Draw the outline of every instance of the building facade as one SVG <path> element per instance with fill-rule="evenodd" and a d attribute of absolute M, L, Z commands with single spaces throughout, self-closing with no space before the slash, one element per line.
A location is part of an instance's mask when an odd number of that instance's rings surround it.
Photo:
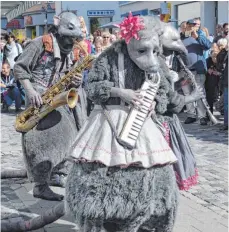
<path fill-rule="evenodd" d="M 56 13 L 58 14 L 63 11 L 67 11 L 68 10 L 73 11 L 78 15 L 76 16 L 81 16 L 84 18 L 88 31 L 88 33 L 93 33 L 98 27 L 113 21 L 121 21 L 119 3 L 118 1 L 63 1 L 57 1 L 55 2 L 56 6 Z"/>
<path fill-rule="evenodd" d="M 43 35 L 47 29 L 49 25 L 53 24 L 53 18 L 55 14 L 55 3 L 42 3 L 32 7 L 29 9 L 24 13 L 21 15 L 24 17 L 24 21 L 26 37 L 29 38 L 34 38 Z"/>
<path fill-rule="evenodd" d="M 46 3 L 44 2 L 34 6 L 29 9 L 19 17 L 16 18 L 8 22 L 6 17 L 2 17 L 1 20 L 1 28 L 8 31 L 8 32 L 12 32 L 17 38 L 17 39 L 22 40 L 26 38 L 35 38 L 35 37 L 43 35 L 45 31 L 48 27 L 49 25 L 53 24 L 53 18 L 55 14 L 55 3 Z"/>
<path fill-rule="evenodd" d="M 178 20 L 172 24 L 177 27 L 183 21 L 197 17 L 201 17 L 201 22 L 203 26 L 207 27 L 210 33 L 213 34 L 215 33 L 215 27 L 217 23 L 222 24 L 228 21 L 228 1 L 186 1 L 172 1 L 171 4 L 171 18 Z M 119 4 L 120 5 L 121 17 L 127 16 L 130 10 L 134 15 L 159 15 L 160 13 L 161 4 L 164 1 L 120 1 Z"/>
<path fill-rule="evenodd" d="M 10 32 L 14 34 L 19 41 L 23 41 L 25 38 L 24 22 L 24 18 L 20 16 L 14 19 L 9 22 L 8 22 L 6 17 L 1 17 L 1 28 L 5 30 L 9 33 Z"/>

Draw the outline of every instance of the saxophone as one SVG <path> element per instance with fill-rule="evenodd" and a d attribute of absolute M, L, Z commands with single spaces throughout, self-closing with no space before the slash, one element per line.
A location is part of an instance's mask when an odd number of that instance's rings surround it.
<path fill-rule="evenodd" d="M 79 65 L 69 72 L 64 76 L 55 84 L 48 89 L 44 94 L 42 94 L 43 105 L 39 108 L 32 106 L 30 106 L 16 117 L 15 129 L 19 132 L 27 132 L 37 125 L 39 121 L 55 109 L 63 105 L 67 104 L 71 108 L 75 107 L 78 100 L 77 90 L 74 88 L 69 89 L 71 90 L 65 91 L 67 86 L 71 83 L 73 78 L 77 73 L 81 73 L 84 69 L 89 68 L 94 58 L 91 56 L 86 56 L 83 61 Z"/>

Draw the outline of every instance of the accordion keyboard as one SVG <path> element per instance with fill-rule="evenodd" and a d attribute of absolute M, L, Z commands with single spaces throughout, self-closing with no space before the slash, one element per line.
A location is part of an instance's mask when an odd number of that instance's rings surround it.
<path fill-rule="evenodd" d="M 131 149 L 135 147 L 136 143 L 144 123 L 147 117 L 152 104 L 155 98 L 160 82 L 160 77 L 158 73 L 150 76 L 153 79 L 147 79 L 143 84 L 140 92 L 143 97 L 142 100 L 142 104 L 138 106 L 140 107 L 139 109 L 135 108 L 136 107 L 131 108 L 130 112 L 127 118 L 119 137 L 122 143 L 127 147 Z"/>

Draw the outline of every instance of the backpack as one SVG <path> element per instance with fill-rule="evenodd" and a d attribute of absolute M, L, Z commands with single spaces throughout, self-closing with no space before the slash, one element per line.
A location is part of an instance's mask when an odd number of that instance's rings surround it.
<path fill-rule="evenodd" d="M 17 49 L 18 54 L 14 59 L 15 63 L 16 61 L 19 57 L 21 55 L 18 43 L 15 42 Z M 7 62 L 7 58 L 5 54 L 5 51 L 6 47 L 4 47 L 3 54 L 3 63 L 6 62 Z"/>
<path fill-rule="evenodd" d="M 20 55 L 21 55 L 19 47 L 19 44 L 17 43 L 15 43 L 17 48 L 18 54 L 19 55 L 15 57 L 14 60 L 16 62 Z"/>

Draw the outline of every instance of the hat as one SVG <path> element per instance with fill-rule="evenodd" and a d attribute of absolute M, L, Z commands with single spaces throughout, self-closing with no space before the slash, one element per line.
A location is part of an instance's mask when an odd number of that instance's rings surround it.
<path fill-rule="evenodd" d="M 192 19 L 191 19 L 187 21 L 187 24 L 196 24 L 194 20 Z"/>

